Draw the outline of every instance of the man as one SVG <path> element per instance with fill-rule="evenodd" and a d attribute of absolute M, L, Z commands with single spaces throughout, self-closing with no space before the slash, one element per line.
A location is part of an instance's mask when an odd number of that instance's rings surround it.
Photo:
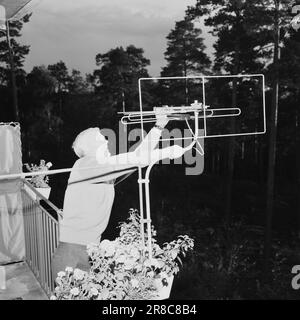
<path fill-rule="evenodd" d="M 111 156 L 108 147 L 108 142 L 100 132 L 99 128 L 90 128 L 80 133 L 76 138 L 73 144 L 74 151 L 79 158 L 75 163 L 69 178 L 64 200 L 63 217 L 60 223 L 60 242 L 53 259 L 53 274 L 55 279 L 59 271 L 64 271 L 66 267 L 78 268 L 87 271 L 89 270 L 90 266 L 86 249 L 87 244 L 92 243 L 99 242 L 102 234 L 106 228 L 108 224 L 115 194 L 114 189 L 114 180 L 119 177 L 133 171 L 139 166 L 144 167 L 154 162 L 167 158 L 173 159 L 182 156 L 185 151 L 182 147 L 176 146 L 160 149 L 155 149 L 160 139 L 162 130 L 168 124 L 168 118 L 157 108 L 156 115 L 156 124 L 151 130 L 135 151 Z"/>

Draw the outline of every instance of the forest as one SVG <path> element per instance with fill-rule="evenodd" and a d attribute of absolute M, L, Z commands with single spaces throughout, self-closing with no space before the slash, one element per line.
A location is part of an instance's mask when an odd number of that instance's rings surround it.
<path fill-rule="evenodd" d="M 195 0 L 195 4 L 187 8 L 183 20 L 174 22 L 174 28 L 166 35 L 165 64 L 161 71 L 161 77 L 254 74 L 264 74 L 266 81 L 266 107 L 267 131 L 265 135 L 234 138 L 214 138 L 205 140 L 204 172 L 200 175 L 185 176 L 185 166 L 174 163 L 167 165 L 155 165 L 151 179 L 151 208 L 154 226 L 162 243 L 182 234 L 186 234 L 195 239 L 195 250 L 185 258 L 182 269 L 174 281 L 171 299 L 300 299 L 300 292 L 291 287 L 293 266 L 300 264 L 300 32 L 291 25 L 293 1 L 289 0 Z M 146 57 L 143 49 L 129 43 L 126 47 L 115 47 L 106 52 L 99 52 L 95 57 L 95 70 L 90 74 L 83 75 L 79 70 L 70 70 L 63 60 L 54 64 L 35 66 L 28 74 L 24 69 L 24 63 L 30 51 L 30 45 L 19 44 L 23 25 L 30 22 L 31 14 L 21 20 L 10 23 L 11 47 L 10 51 L 6 32 L 0 32 L 0 122 L 15 121 L 21 123 L 23 163 L 37 163 L 42 159 L 53 162 L 53 169 L 70 168 L 77 159 L 71 148 L 73 140 L 80 131 L 90 127 L 110 128 L 118 133 L 120 117 L 118 113 L 123 110 L 137 110 L 139 106 L 138 79 L 150 77 L 148 70 L 151 61 Z M 130 208 L 139 208 L 137 175 L 133 174 L 126 180 L 116 186 L 116 197 L 109 225 L 103 236 L 112 240 L 118 232 L 118 223 L 126 220 Z M 62 209 L 68 174 L 50 176 L 51 195 L 49 200 Z M 150 107 L 164 102 L 166 98 L 165 88 L 153 82 L 146 87 L 147 103 Z M 234 86 L 230 93 L 215 83 L 208 88 L 210 95 L 228 100 L 233 106 L 237 93 Z M 208 54 L 201 28 L 202 24 L 208 27 L 215 39 L 213 56 Z M 180 101 L 192 102 L 188 96 L 180 92 L 171 84 L 168 88 L 168 94 Z"/>

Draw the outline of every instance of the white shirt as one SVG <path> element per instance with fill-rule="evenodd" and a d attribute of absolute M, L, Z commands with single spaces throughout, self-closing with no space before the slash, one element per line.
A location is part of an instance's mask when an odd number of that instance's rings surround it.
<path fill-rule="evenodd" d="M 96 159 L 92 157 L 83 157 L 75 162 L 73 168 L 94 167 L 98 166 L 98 169 L 80 170 L 75 170 L 71 172 L 64 198 L 63 218 L 60 223 L 60 241 L 65 242 L 86 245 L 90 243 L 99 241 L 108 224 L 115 194 L 113 183 L 109 183 L 108 178 L 113 178 L 113 174 L 105 178 L 94 178 L 107 173 L 110 169 L 112 172 L 114 168 L 100 167 Z M 103 183 L 98 183 L 104 180 L 107 180 Z"/>
<path fill-rule="evenodd" d="M 95 168 L 86 170 L 72 170 L 65 193 L 63 212 L 63 218 L 60 222 L 60 241 L 85 245 L 99 241 L 108 224 L 115 195 L 114 186 L 111 180 L 131 172 L 136 169 L 136 165 L 141 165 L 141 158 L 145 155 L 152 153 L 161 135 L 161 131 L 153 128 L 134 152 L 110 157 L 109 162 L 101 165 L 95 156 L 88 156 L 78 159 L 72 168 Z M 150 160 L 147 156 L 146 162 Z"/>

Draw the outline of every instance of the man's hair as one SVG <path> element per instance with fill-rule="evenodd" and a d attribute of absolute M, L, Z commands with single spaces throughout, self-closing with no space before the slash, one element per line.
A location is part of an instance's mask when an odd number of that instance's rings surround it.
<path fill-rule="evenodd" d="M 85 130 L 78 134 L 74 141 L 72 145 L 72 147 L 76 155 L 80 158 L 86 155 L 88 152 L 90 148 L 90 141 L 94 141 L 91 139 L 95 139 L 96 133 L 100 133 L 100 129 L 96 127 L 94 128 L 90 128 Z"/>

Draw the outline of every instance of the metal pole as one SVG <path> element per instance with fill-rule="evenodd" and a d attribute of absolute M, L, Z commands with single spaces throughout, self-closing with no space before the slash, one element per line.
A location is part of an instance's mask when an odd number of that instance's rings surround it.
<path fill-rule="evenodd" d="M 150 191 L 149 187 L 150 181 L 149 177 L 151 169 L 152 169 L 155 163 L 154 163 L 150 165 L 149 165 L 146 171 L 144 182 L 145 184 L 145 190 L 146 210 L 147 228 L 148 240 L 148 244 L 149 258 L 152 258 L 152 243 L 151 224 L 151 220 L 150 201 Z"/>
<path fill-rule="evenodd" d="M 144 208 L 143 197 L 144 199 L 143 186 L 142 169 L 140 166 L 138 169 L 138 175 L 139 193 L 140 211 L 140 215 L 141 223 L 140 228 L 141 228 L 142 246 L 143 252 L 145 252 L 145 243 L 144 224 Z"/>
<path fill-rule="evenodd" d="M 152 243 L 151 224 L 152 220 L 151 219 L 150 193 L 150 187 L 149 189 L 150 180 L 149 176 L 152 169 L 156 162 L 154 162 L 148 166 L 143 180 L 142 175 L 142 170 L 139 166 L 139 177 L 138 181 L 139 187 L 139 191 L 141 218 L 142 242 L 145 247 L 144 228 L 145 221 L 147 225 L 148 245 L 147 243 L 149 254 L 149 258 L 152 258 Z M 195 134 L 193 142 L 186 148 L 186 151 L 190 150 L 197 142 L 197 140 L 199 133 L 199 126 L 198 122 L 199 112 L 195 111 L 194 113 L 195 117 Z M 146 220 L 144 218 L 144 204 L 143 202 L 144 198 L 143 189 L 143 185 L 145 185 L 145 194 Z"/>

